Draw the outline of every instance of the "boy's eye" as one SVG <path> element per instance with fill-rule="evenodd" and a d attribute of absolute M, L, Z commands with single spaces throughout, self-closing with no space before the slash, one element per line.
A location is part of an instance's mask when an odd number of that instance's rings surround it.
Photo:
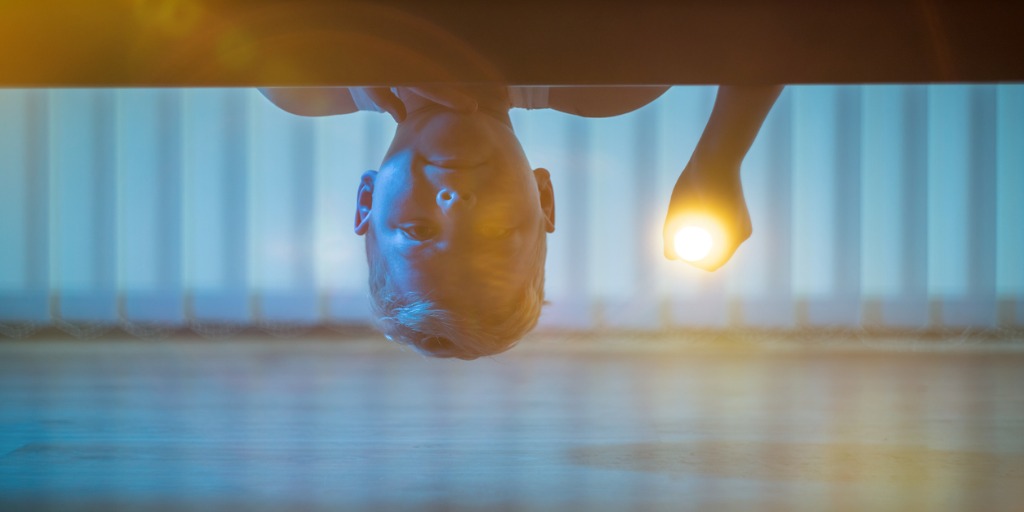
<path fill-rule="evenodd" d="M 435 229 L 431 226 L 427 224 L 412 224 L 401 226 L 400 229 L 408 238 L 419 241 L 427 240 L 433 237 L 436 233 Z"/>
<path fill-rule="evenodd" d="M 505 228 L 499 227 L 487 227 L 482 229 L 482 233 L 485 237 L 493 239 L 502 239 L 506 238 L 512 234 L 513 230 Z"/>

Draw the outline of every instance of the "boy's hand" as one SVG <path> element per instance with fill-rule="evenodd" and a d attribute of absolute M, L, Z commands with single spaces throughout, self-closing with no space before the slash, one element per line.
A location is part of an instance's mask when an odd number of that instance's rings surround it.
<path fill-rule="evenodd" d="M 376 106 L 393 117 L 396 122 L 401 122 L 406 117 L 406 109 L 402 101 L 392 92 L 391 88 L 385 87 L 352 87 L 348 90 L 361 110 L 366 109 L 359 98 L 360 94 L 364 96 Z"/>
<path fill-rule="evenodd" d="M 706 257 L 688 260 L 690 264 L 708 271 L 714 271 L 728 261 L 742 242 L 749 238 L 752 232 L 752 226 L 740 183 L 738 165 L 724 164 L 730 168 L 719 168 L 715 165 L 696 165 L 692 160 L 679 178 L 673 190 L 663 230 L 664 255 L 670 260 L 683 259 L 676 249 L 676 237 L 680 229 L 693 226 L 706 231 L 710 235 L 711 245 Z"/>
<path fill-rule="evenodd" d="M 353 88 L 353 96 L 360 93 L 365 94 L 373 103 L 392 116 L 396 122 L 402 122 L 405 118 L 410 106 L 400 96 L 412 97 L 421 99 L 444 106 L 453 110 L 471 112 L 477 110 L 477 102 L 473 97 L 455 87 L 446 85 L 427 85 L 423 86 L 398 87 L 394 89 L 387 87 L 367 87 Z"/>
<path fill-rule="evenodd" d="M 398 88 L 401 90 L 407 91 L 420 97 L 453 110 L 465 112 L 472 112 L 477 110 L 478 104 L 475 98 L 463 91 L 453 86 L 445 85 L 427 85 L 421 86 Z"/>

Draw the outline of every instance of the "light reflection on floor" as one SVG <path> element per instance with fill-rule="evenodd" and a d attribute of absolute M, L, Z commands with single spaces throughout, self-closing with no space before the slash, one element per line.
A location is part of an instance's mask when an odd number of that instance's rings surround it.
<path fill-rule="evenodd" d="M 502 357 L 469 363 L 426 359 L 380 342 L 123 340 L 0 342 L 0 509 L 303 509 L 742 510 L 1021 510 L 1024 495 L 1024 342 L 920 350 L 928 343 L 880 347 L 837 343 L 826 349 L 753 343 L 725 348 L 676 340 L 585 340 L 532 340 Z"/>

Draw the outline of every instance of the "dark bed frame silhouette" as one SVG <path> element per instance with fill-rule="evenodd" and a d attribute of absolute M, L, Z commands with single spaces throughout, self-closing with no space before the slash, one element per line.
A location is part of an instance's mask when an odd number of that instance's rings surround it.
<path fill-rule="evenodd" d="M 1024 80 L 1024 2 L 997 1 L 875 0 L 828 2 L 746 0 L 704 1 L 630 0 L 416 1 L 154 0 L 97 4 L 68 0 L 36 3 L 26 0 L 0 6 L 0 87 L 361 85 L 436 82 L 501 82 L 519 84 L 621 84 L 984 82 Z"/>

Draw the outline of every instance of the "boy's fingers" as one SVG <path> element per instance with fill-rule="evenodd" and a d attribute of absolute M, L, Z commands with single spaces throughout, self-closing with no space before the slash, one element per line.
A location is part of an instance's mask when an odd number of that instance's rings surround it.
<path fill-rule="evenodd" d="M 406 109 L 404 103 L 389 88 L 381 87 L 364 88 L 366 94 L 374 103 L 392 116 L 396 122 L 402 122 L 406 116 Z"/>
<path fill-rule="evenodd" d="M 473 97 L 454 87 L 443 85 L 426 85 L 420 86 L 410 87 L 409 90 L 414 93 L 427 99 L 451 109 L 461 111 L 472 112 L 477 110 L 478 106 L 477 102 Z"/>

